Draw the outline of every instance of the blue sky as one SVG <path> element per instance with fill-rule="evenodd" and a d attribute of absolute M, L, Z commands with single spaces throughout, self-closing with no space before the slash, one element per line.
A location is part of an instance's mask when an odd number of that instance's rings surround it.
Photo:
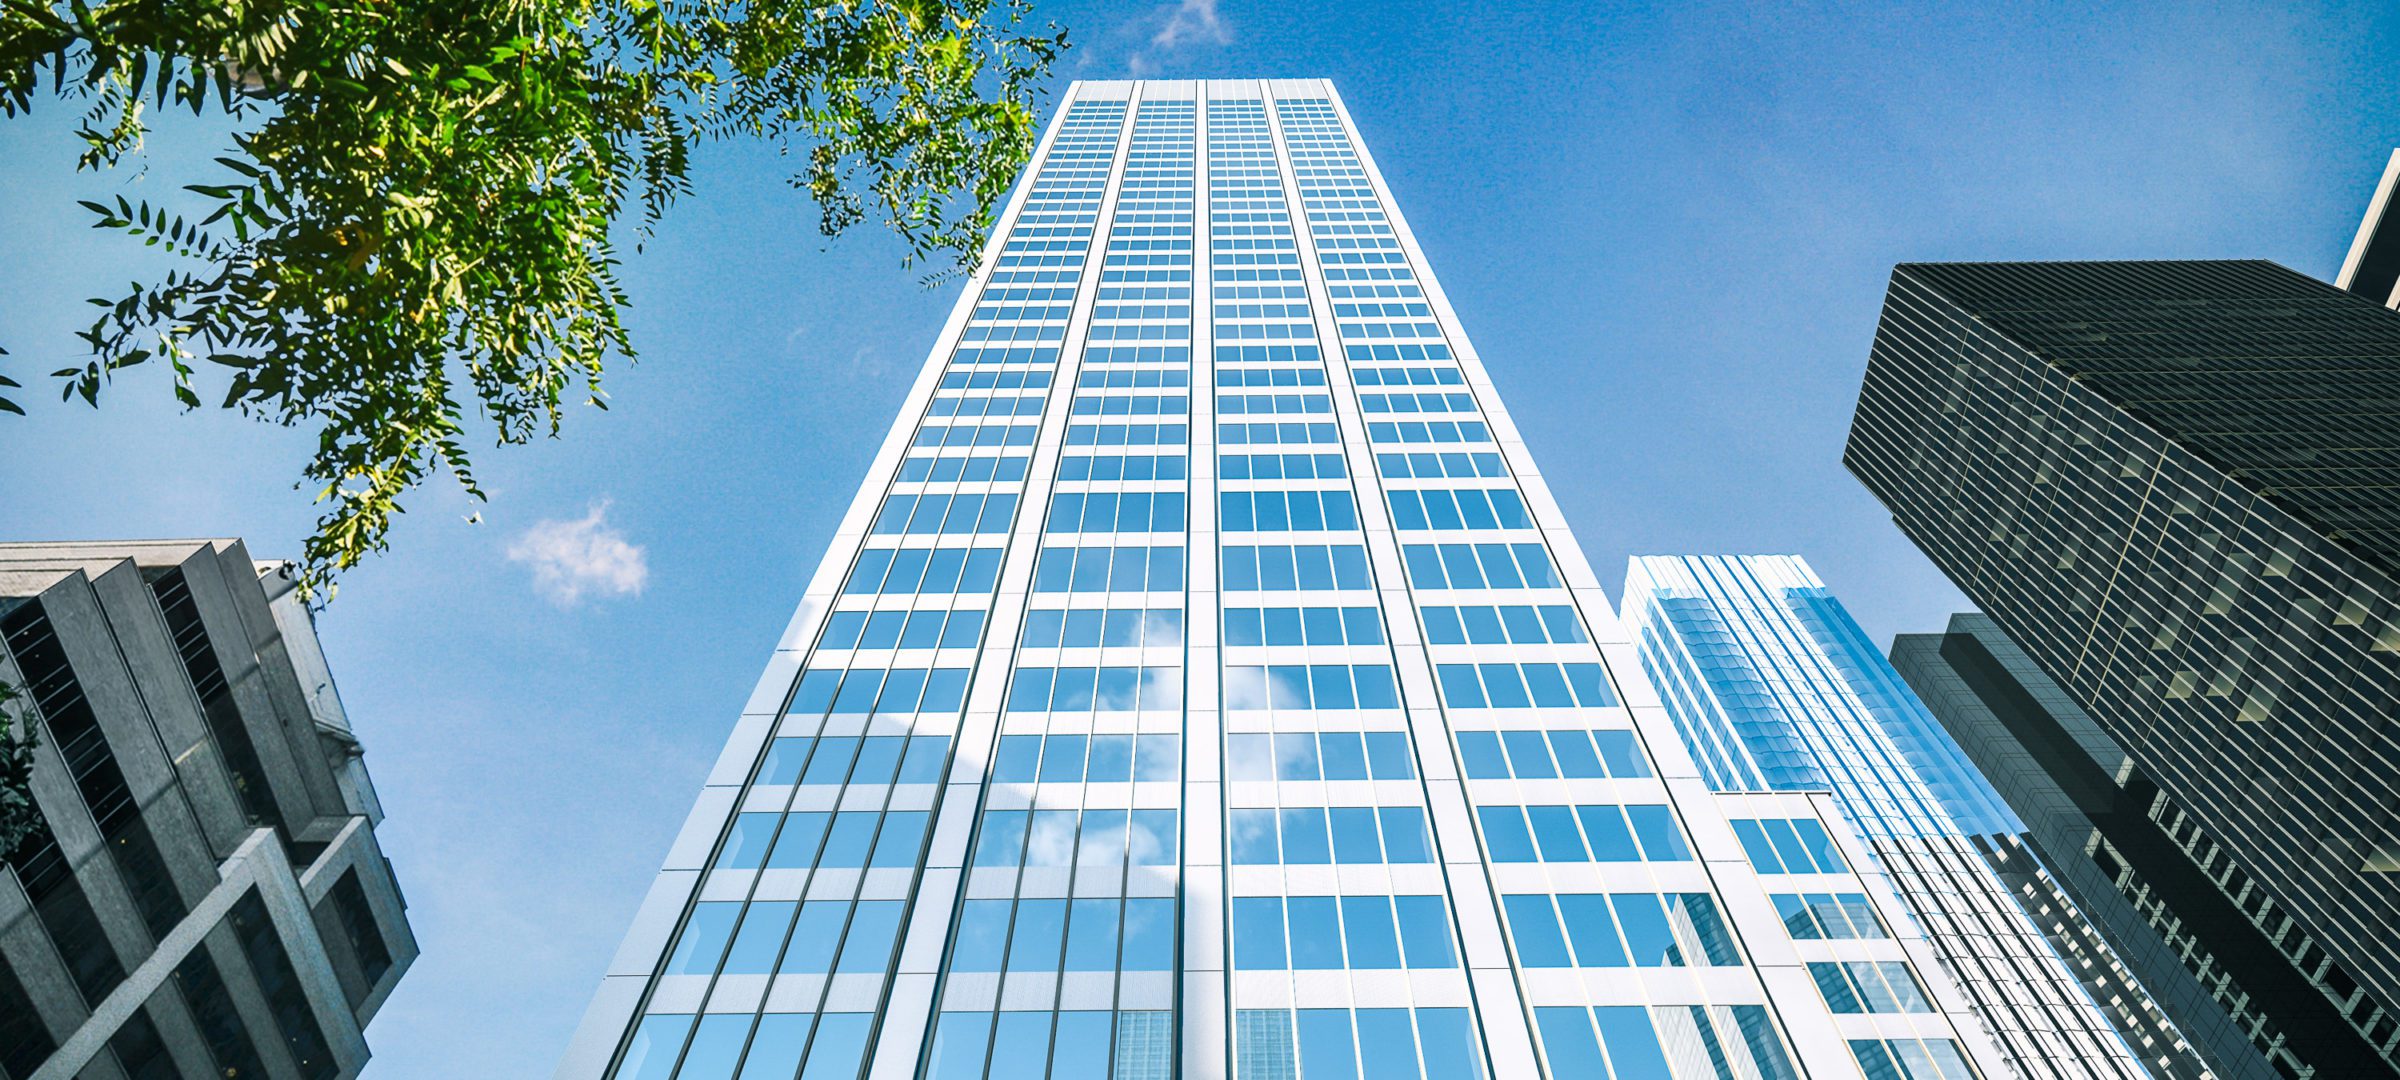
<path fill-rule="evenodd" d="M 2400 13 L 2388 3 L 2260 6 L 1790 5 L 1338 5 L 1194 1 L 1044 4 L 1077 39 L 1062 77 L 1317 75 L 1335 80 L 1596 567 L 1613 587 L 1629 553 L 1805 554 L 1876 638 L 1934 627 L 1961 602 L 1837 461 L 1884 286 L 1895 261 L 1954 259 L 2265 257 L 2321 277 L 2334 273 L 2400 124 Z M 482 454 L 487 507 L 440 486 L 415 496 L 388 555 L 350 575 L 320 629 L 391 818 L 382 831 L 426 952 L 370 1031 L 373 1079 L 546 1075 L 956 293 L 920 289 L 890 243 L 867 233 L 827 246 L 768 154 L 722 148 L 702 156 L 700 190 L 626 268 L 643 362 L 611 376 L 614 411 L 572 415 L 563 441 Z M 0 418 L 0 539 L 241 535 L 261 554 L 291 554 L 316 516 L 296 479 L 308 435 L 173 407 L 159 372 L 130 375 L 98 414 L 30 393 L 31 418 Z M 163 135 L 148 174 L 73 175 L 72 106 L 0 129 L 0 368 L 23 380 L 71 362 L 84 299 L 149 271 L 122 243 L 87 229 L 72 199 L 173 186 L 214 135 Z M 545 581 L 543 565 L 593 569 Z"/>

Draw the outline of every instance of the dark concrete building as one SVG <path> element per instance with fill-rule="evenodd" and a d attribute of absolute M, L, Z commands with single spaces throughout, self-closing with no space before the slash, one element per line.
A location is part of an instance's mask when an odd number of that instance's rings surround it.
<path fill-rule="evenodd" d="M 15 728 L 40 738 L 30 779 L 43 826 L 0 861 L 0 1078 L 7 1080 L 195 1080 L 202 1077 L 327 1080 L 356 1076 L 368 1057 L 362 1031 L 418 954 L 399 890 L 372 831 L 383 816 L 311 624 L 282 563 L 254 563 L 238 540 L 0 545 L 0 679 L 22 691 L 8 708 Z"/>
<path fill-rule="evenodd" d="M 1911 537 L 2138 766 L 2145 783 L 2122 808 L 2146 818 L 2327 1002 L 2388 1069 L 2400 1024 L 2400 740 L 2400 313 L 2267 261 L 1902 265 L 1894 273 L 1844 459 Z M 2355 1061 L 2317 1075 L 2374 1075 Z"/>
<path fill-rule="evenodd" d="M 2145 992 L 2144 1003 L 2161 1011 L 2215 1076 L 2235 1080 L 2264 1080 L 2278 1075 L 2389 1076 L 2379 1052 L 2291 959 L 2303 947 L 2278 945 L 2281 934 L 2306 935 L 2279 913 L 2273 935 L 2222 889 L 2215 874 L 2149 814 L 2161 794 L 2111 737 L 1983 614 L 1959 614 L 1944 633 L 1900 635 L 1891 647 L 1893 665 L 2024 823 L 2031 873 L 2010 882 L 2022 898 L 2056 891 L 2112 946 L 2107 952 Z"/>

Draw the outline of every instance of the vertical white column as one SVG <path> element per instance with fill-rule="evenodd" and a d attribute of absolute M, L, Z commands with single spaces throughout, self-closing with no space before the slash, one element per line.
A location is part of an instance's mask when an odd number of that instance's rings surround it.
<path fill-rule="evenodd" d="M 1182 976 L 1180 1055 L 1185 1077 L 1230 1076 L 1229 952 L 1226 925 L 1228 883 L 1225 875 L 1221 631 L 1222 594 L 1219 585 L 1212 244 L 1207 81 L 1194 83 L 1195 102 L 1191 350 L 1191 413 L 1189 451 L 1185 706 Z"/>

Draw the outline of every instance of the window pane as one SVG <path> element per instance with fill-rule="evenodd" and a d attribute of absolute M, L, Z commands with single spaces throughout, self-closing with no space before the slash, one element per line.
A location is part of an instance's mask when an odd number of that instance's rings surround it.
<path fill-rule="evenodd" d="M 872 1013 L 832 1013 L 821 1016 L 808 1056 L 807 1065 L 799 1080 L 853 1080 L 862 1064 Z"/>
<path fill-rule="evenodd" d="M 811 785 L 843 784 L 861 740 L 855 737 L 820 738 L 800 783 Z"/>
<path fill-rule="evenodd" d="M 772 972 L 777 956 L 798 906 L 795 902 L 754 902 L 749 904 L 723 965 L 726 974 L 766 974 Z"/>
<path fill-rule="evenodd" d="M 992 768 L 992 780 L 1000 782 L 1031 782 L 1036 776 L 1042 743 L 1041 736 L 1025 735 L 1003 735 Z M 1042 692 L 1046 699 L 1046 684 Z"/>
<path fill-rule="evenodd" d="M 1038 810 L 1033 812 L 1030 823 L 1024 865 L 1031 867 L 1064 867 L 1072 864 L 1080 814 L 1071 810 Z"/>
<path fill-rule="evenodd" d="M 1173 969 L 1176 932 L 1174 901 L 1170 898 L 1137 898 L 1125 900 L 1125 923 L 1119 968 L 1125 971 L 1167 971 Z"/>
<path fill-rule="evenodd" d="M 1264 809 L 1234 809 L 1229 811 L 1230 843 L 1234 865 L 1266 865 L 1280 862 L 1279 846 L 1277 842 L 1276 811 Z"/>
<path fill-rule="evenodd" d="M 760 1017 L 741 1071 L 741 1080 L 787 1080 L 797 1073 L 815 1016 L 810 1014 L 771 1013 Z"/>
<path fill-rule="evenodd" d="M 1515 776 L 1526 779 L 1547 779 L 1556 777 L 1542 732 L 1535 731 L 1508 731 L 1501 733 Z"/>
<path fill-rule="evenodd" d="M 1477 808 L 1478 818 L 1482 825 L 1486 847 L 1492 862 L 1499 863 L 1532 862 L 1537 861 L 1532 838 L 1519 807 L 1509 806 L 1487 806 Z"/>
<path fill-rule="evenodd" d="M 844 811 L 836 814 L 823 850 L 819 856 L 818 865 L 824 867 L 864 867 L 880 814 L 872 811 Z"/>
<path fill-rule="evenodd" d="M 1398 969 L 1402 966 L 1391 907 L 1387 898 L 1380 896 L 1344 896 L 1340 900 L 1344 939 L 1348 953 L 1348 967 L 1354 970 Z"/>
<path fill-rule="evenodd" d="M 1586 1011 L 1576 1007 L 1537 1007 L 1534 1012 L 1551 1076 L 1601 1079 L 1609 1076 Z"/>
<path fill-rule="evenodd" d="M 1072 901 L 1066 949 L 1065 971 L 1116 971 L 1120 902 L 1114 899 L 1078 899 Z"/>
<path fill-rule="evenodd" d="M 1669 1069 L 1648 1016 L 1640 1006 L 1611 1006 L 1594 1008 L 1600 1031 L 1619 1080 L 1676 1080 Z"/>
<path fill-rule="evenodd" d="M 1068 901 L 1062 899 L 1023 899 L 1018 902 L 1006 967 L 1012 972 L 1058 970 Z"/>
<path fill-rule="evenodd" d="M 1086 737 L 1078 735 L 1051 735 L 1045 739 L 1038 779 L 1043 782 L 1070 782 L 1082 780 L 1085 761 Z"/>
<path fill-rule="evenodd" d="M 1279 733 L 1273 736 L 1276 760 L 1276 775 L 1280 780 L 1316 780 L 1321 776 L 1315 735 L 1308 733 Z"/>
<path fill-rule="evenodd" d="M 1586 862 L 1587 855 L 1571 809 L 1564 806 L 1530 806 L 1525 809 L 1544 862 Z"/>
<path fill-rule="evenodd" d="M 1381 780 L 1406 780 L 1415 778 L 1407 735 L 1401 732 L 1365 732 L 1364 739 L 1372 777 Z"/>
<path fill-rule="evenodd" d="M 971 899 L 964 903 L 949 970 L 965 972 L 996 972 L 1002 969 L 1012 903 L 1003 899 Z"/>
<path fill-rule="evenodd" d="M 1658 895 L 1647 893 L 1617 893 L 1610 898 L 1635 966 L 1683 966 L 1688 963 L 1668 924 Z"/>
<path fill-rule="evenodd" d="M 1383 862 L 1378 836 L 1375 809 L 1370 807 L 1337 807 L 1327 810 L 1333 838 L 1335 862 L 1347 864 L 1362 864 Z"/>
<path fill-rule="evenodd" d="M 1469 779 L 1505 778 L 1510 775 L 1507 760 L 1502 751 L 1498 733 L 1490 731 L 1464 731 L 1457 734 L 1462 766 Z"/>
<path fill-rule="evenodd" d="M 1137 810 L 1132 812 L 1129 846 L 1133 866 L 1176 866 L 1179 838 L 1177 810 Z"/>
<path fill-rule="evenodd" d="M 1647 858 L 1654 861 L 1687 861 L 1691 857 L 1668 806 L 1661 804 L 1637 804 L 1624 807 Z"/>
<path fill-rule="evenodd" d="M 1846 864 L 1839 854 L 1834 842 L 1820 822 L 1812 819 L 1797 819 L 1792 823 L 1801 840 L 1813 855 L 1820 872 L 1841 872 L 1847 869 Z"/>
<path fill-rule="evenodd" d="M 730 938 L 742 906 L 740 902 L 702 902 L 696 904 L 666 965 L 667 974 L 713 974 Z"/>
<path fill-rule="evenodd" d="M 848 901 L 811 901 L 803 904 L 784 955 L 777 967 L 778 973 L 823 973 L 830 970 L 848 912 Z"/>
<path fill-rule="evenodd" d="M 1328 780 L 1361 780 L 1369 778 L 1367 763 L 1360 735 L 1354 732 L 1325 732 L 1320 735 L 1324 778 Z M 1347 671 L 1337 665 L 1336 670 L 1341 671 L 1346 685 Z M 1323 697 L 1319 697 L 1319 706 L 1324 707 Z"/>
<path fill-rule="evenodd" d="M 975 851 L 974 866 L 1018 866 L 1024 846 L 1028 815 L 1027 811 L 986 811 Z"/>
<path fill-rule="evenodd" d="M 802 737 L 780 737 L 772 740 L 765 760 L 754 783 L 758 785 L 785 785 L 797 783 L 814 739 Z"/>
<path fill-rule="evenodd" d="M 1272 970 L 1287 968 L 1285 945 L 1282 900 L 1271 897 L 1237 897 L 1232 900 L 1232 922 L 1236 968 L 1243 970 Z"/>
<path fill-rule="evenodd" d="M 763 866 L 775 831 L 783 815 L 774 813 L 741 813 L 736 816 L 735 822 L 714 865 L 719 869 L 756 869 Z"/>
<path fill-rule="evenodd" d="M 1115 1019 L 1113 1013 L 1102 1011 L 1072 1011 L 1059 1013 L 1051 1051 L 1050 1076 L 1062 1080 L 1072 1077 L 1089 1077 L 1097 1080 L 1108 1075 L 1111 1028 Z"/>
<path fill-rule="evenodd" d="M 939 784 L 948 753 L 949 741 L 947 736 L 921 735 L 909 739 L 907 752 L 896 778 L 898 784 Z"/>
<path fill-rule="evenodd" d="M 614 1075 L 615 1080 L 667 1080 L 673 1070 L 695 1018 L 688 1014 L 656 1014 L 643 1017 L 625 1057 Z"/>
<path fill-rule="evenodd" d="M 1429 838 L 1422 809 L 1417 807 L 1383 807 L 1378 810 L 1386 861 L 1392 863 L 1428 863 L 1432 861 Z"/>
<path fill-rule="evenodd" d="M 992 1014 L 983 1012 L 944 1012 L 939 1014 L 927 1069 L 927 1080 L 982 1080 L 988 1039 L 992 1023 Z"/>
<path fill-rule="evenodd" d="M 870 865 L 877 867 L 907 867 L 916 866 L 929 816 L 927 811 L 897 811 L 887 814 L 870 860 Z"/>
<path fill-rule="evenodd" d="M 1594 751 L 1588 734 L 1580 730 L 1560 730 L 1547 733 L 1550 747 L 1555 755 L 1562 775 L 1571 778 L 1603 778 L 1607 773 Z"/>
<path fill-rule="evenodd" d="M 1416 1019 L 1423 1048 L 1424 1069 L 1427 1080 L 1482 1080 L 1484 1073 L 1478 1042 L 1467 1010 L 1463 1008 L 1416 1009 Z"/>
<path fill-rule="evenodd" d="M 1576 809 L 1590 843 L 1594 859 L 1603 862 L 1638 861 L 1641 855 L 1619 807 L 1612 805 L 1587 805 Z"/>
<path fill-rule="evenodd" d="M 1651 775 L 1633 732 L 1626 730 L 1599 730 L 1592 733 L 1601 758 L 1611 776 L 1623 778 L 1639 778 Z"/>
<path fill-rule="evenodd" d="M 1129 735 L 1097 735 L 1092 737 L 1086 771 L 1086 781 L 1093 783 L 1126 782 L 1131 779 L 1133 756 L 1133 737 Z"/>
<path fill-rule="evenodd" d="M 1372 1080 L 1414 1078 L 1420 1075 L 1414 1034 L 1408 1009 L 1358 1009 L 1355 1014 L 1363 1074 Z"/>
<path fill-rule="evenodd" d="M 1457 964 L 1443 897 L 1432 895 L 1402 895 L 1394 898 L 1403 950 L 1409 967 L 1421 969 L 1452 968 Z"/>
<path fill-rule="evenodd" d="M 1517 949 L 1521 965 L 1529 968 L 1574 966 L 1549 896 L 1537 894 L 1503 896 L 1511 938 Z"/>
<path fill-rule="evenodd" d="M 997 1014 L 989 1080 L 1042 1080 L 1047 1066 L 1051 1030 L 1054 1014 L 1050 1012 L 1003 1011 Z"/>
<path fill-rule="evenodd" d="M 882 973 L 888 969 L 904 902 L 896 900 L 877 901 L 860 901 L 856 906 L 836 967 L 838 973 Z"/>
<path fill-rule="evenodd" d="M 1311 1080 L 1358 1080 L 1358 1071 L 1349 1013 L 1347 1009 L 1302 1009 L 1297 1011 L 1301 1074 Z"/>
<path fill-rule="evenodd" d="M 1175 781 L 1180 777 L 1179 765 L 1180 749 L 1177 735 L 1137 735 L 1134 780 L 1138 782 Z"/>
<path fill-rule="evenodd" d="M 1343 968 L 1342 941 L 1335 897 L 1327 896 L 1291 897 L 1286 900 L 1287 917 L 1289 921 L 1292 967 L 1296 970 L 1330 970 Z"/>
<path fill-rule="evenodd" d="M 1617 930 L 1605 897 L 1598 894 L 1562 894 L 1556 898 L 1579 965 L 1585 967 L 1620 967 L 1626 965 L 1626 956 L 1619 943 Z"/>

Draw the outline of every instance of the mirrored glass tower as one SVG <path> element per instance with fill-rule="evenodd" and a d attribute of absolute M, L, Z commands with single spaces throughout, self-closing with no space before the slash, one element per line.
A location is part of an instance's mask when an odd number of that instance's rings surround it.
<path fill-rule="evenodd" d="M 1821 794 L 1712 794 L 1646 685 L 1595 579 L 1331 86 L 1316 80 L 1079 83 L 1070 89 L 599 990 L 558 1076 L 634 1080 L 1361 1078 L 1595 1077 L 1742 1080 L 1869 1076 L 1937 1080 L 2003 1075 L 1988 1041 L 1949 1022 L 1963 1006 L 1887 885 Z M 1756 866 L 1735 827 L 1770 829 L 1789 849 Z M 1828 999 L 1825 979 L 1868 990 Z"/>
<path fill-rule="evenodd" d="M 1720 791 L 1827 790 L 1906 901 L 1943 962 L 2020 1076 L 2076 1078 L 2201 1077 L 2206 1072 L 2074 906 L 2045 884 L 2046 874 L 2016 841 L 2027 830 L 1806 563 L 1796 556 L 1649 556 L 1631 560 L 1624 592 L 1626 619 L 1643 663 L 1708 785 Z M 1755 853 L 1771 847 L 1769 834 L 1735 825 Z M 2027 910 L 2049 910 L 2058 932 L 2046 935 Z M 2019 898 L 2001 874 L 2031 883 L 2033 895 Z M 2138 1062 L 2120 1028 L 2143 1048 Z M 2071 949 L 2081 962 L 2070 967 L 2059 954 Z"/>

